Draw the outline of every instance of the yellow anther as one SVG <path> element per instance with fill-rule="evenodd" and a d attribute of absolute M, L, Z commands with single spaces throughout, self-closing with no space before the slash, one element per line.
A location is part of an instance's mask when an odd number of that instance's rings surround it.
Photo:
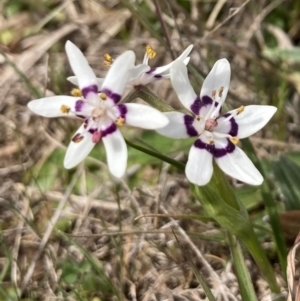
<path fill-rule="evenodd" d="M 106 67 L 110 67 L 113 61 L 113 59 L 107 52 L 105 55 L 104 53 L 104 57 L 105 61 L 104 59 L 104 64 Z"/>
<path fill-rule="evenodd" d="M 75 96 L 76 97 L 81 97 L 82 95 L 81 90 L 76 88 L 75 88 L 71 90 L 71 95 Z"/>
<path fill-rule="evenodd" d="M 70 107 L 69 107 L 66 105 L 62 105 L 60 109 L 60 111 L 64 114 L 68 114 L 70 111 Z"/>
<path fill-rule="evenodd" d="M 238 115 L 244 111 L 244 106 L 240 106 L 237 110 L 237 115 Z"/>
<path fill-rule="evenodd" d="M 123 117 L 119 117 L 116 121 L 117 122 L 115 122 L 117 126 L 123 126 L 125 122 L 125 119 Z"/>
<path fill-rule="evenodd" d="M 99 96 L 102 100 L 106 100 L 107 99 L 107 95 L 105 93 L 101 92 L 100 94 L 99 92 Z"/>
<path fill-rule="evenodd" d="M 195 119 L 198 121 L 200 121 L 200 116 L 195 116 Z"/>
<path fill-rule="evenodd" d="M 216 90 L 213 90 L 212 93 L 212 98 L 215 98 L 216 94 Z"/>
<path fill-rule="evenodd" d="M 238 137 L 237 137 L 231 137 L 230 140 L 232 143 L 236 145 L 237 143 L 238 145 L 239 139 Z"/>
<path fill-rule="evenodd" d="M 156 53 L 153 48 L 149 45 L 147 45 L 146 48 L 146 52 L 149 58 L 149 59 L 153 59 L 156 55 Z"/>
<path fill-rule="evenodd" d="M 211 145 L 214 144 L 214 140 L 212 139 L 210 139 L 208 143 L 209 144 Z"/>
<path fill-rule="evenodd" d="M 85 137 L 80 134 L 78 132 L 72 139 L 72 140 L 74 143 L 78 143 L 82 141 L 84 138 Z"/>
<path fill-rule="evenodd" d="M 218 92 L 219 97 L 222 97 L 222 94 L 224 90 L 224 88 L 225 87 L 221 86 L 218 91 Z"/>

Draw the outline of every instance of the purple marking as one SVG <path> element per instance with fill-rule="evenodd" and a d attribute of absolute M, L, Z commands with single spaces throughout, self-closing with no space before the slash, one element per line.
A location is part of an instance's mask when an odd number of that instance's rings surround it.
<path fill-rule="evenodd" d="M 84 101 L 80 99 L 81 100 L 77 100 L 75 103 L 75 111 L 77 112 L 81 112 L 83 108 L 84 104 Z"/>
<path fill-rule="evenodd" d="M 88 131 L 89 133 L 93 134 L 99 129 L 95 128 L 90 128 Z"/>
<path fill-rule="evenodd" d="M 192 105 L 190 106 L 191 110 L 195 115 L 199 115 L 200 112 L 200 108 L 204 105 L 201 101 L 199 97 L 197 97 L 194 101 Z"/>
<path fill-rule="evenodd" d="M 213 155 L 214 155 L 215 145 L 213 144 L 208 144 L 199 139 L 197 139 L 194 143 L 194 145 L 196 148 L 203 149 L 207 150 L 209 152 Z"/>
<path fill-rule="evenodd" d="M 104 137 L 115 132 L 117 129 L 117 127 L 113 122 L 109 127 L 104 130 L 102 130 L 102 137 Z"/>
<path fill-rule="evenodd" d="M 207 95 L 203 95 L 200 101 L 198 97 L 197 97 L 193 104 L 191 105 L 191 109 L 194 114 L 199 115 L 202 107 L 204 107 L 208 105 L 212 105 L 213 101 L 212 98 Z M 218 102 L 215 102 L 214 106 L 216 107 L 218 106 Z M 220 113 L 222 108 L 221 106 L 219 113 Z"/>
<path fill-rule="evenodd" d="M 197 136 L 198 136 L 198 133 L 196 129 L 194 128 L 193 123 L 195 119 L 194 118 L 194 117 L 188 115 L 184 115 L 184 123 L 186 127 L 187 134 L 192 137 Z"/>
<path fill-rule="evenodd" d="M 76 114 L 77 117 L 84 119 L 87 117 L 85 116 Z"/>
<path fill-rule="evenodd" d="M 151 69 L 150 67 L 150 70 L 144 73 L 148 74 L 152 74 L 156 69 L 156 67 L 152 67 Z"/>
<path fill-rule="evenodd" d="M 194 101 L 193 104 L 190 106 L 191 110 L 195 115 L 199 115 L 200 113 L 201 108 L 207 106 L 207 105 L 211 105 L 213 102 L 213 101 L 209 96 L 205 95 L 200 99 L 198 96 Z M 215 107 L 217 107 L 218 103 L 216 101 L 215 103 Z"/>
<path fill-rule="evenodd" d="M 87 98 L 89 93 L 92 93 L 97 94 L 98 92 L 98 86 L 96 85 L 90 85 L 90 86 L 83 88 L 81 91 L 85 99 L 86 98 Z"/>
<path fill-rule="evenodd" d="M 217 148 L 216 149 L 215 144 L 210 144 L 206 143 L 199 139 L 197 139 L 194 144 L 195 147 L 200 149 L 204 149 L 208 151 L 210 153 L 216 158 L 219 158 L 231 153 L 235 150 L 235 145 L 228 139 L 227 138 L 228 143 L 226 147 L 224 148 Z"/>
<path fill-rule="evenodd" d="M 158 74 L 157 74 L 153 76 L 155 77 L 154 78 L 158 79 L 162 78 L 162 75 Z"/>
<path fill-rule="evenodd" d="M 121 104 L 117 106 L 119 110 L 120 114 L 120 117 L 125 118 L 123 119 L 127 119 L 125 117 L 128 111 L 126 106 L 125 104 Z"/>
<path fill-rule="evenodd" d="M 120 101 L 121 97 L 121 95 L 120 95 L 116 93 L 115 93 L 109 89 L 105 88 L 103 88 L 100 92 L 101 94 L 101 92 L 106 94 L 107 97 L 111 99 L 114 103 L 115 104 L 116 104 Z"/>
<path fill-rule="evenodd" d="M 204 106 L 205 106 L 209 104 L 211 105 L 213 102 L 213 100 L 207 95 L 203 95 L 201 99 Z M 218 103 L 216 101 L 215 105 L 216 107 Z"/>
<path fill-rule="evenodd" d="M 238 125 L 235 119 L 234 118 L 233 116 L 229 121 L 231 123 L 231 127 L 229 132 L 227 133 L 230 135 L 234 137 L 237 136 L 238 132 Z M 231 115 L 228 113 L 224 115 L 221 117 L 225 117 L 225 118 Z"/>

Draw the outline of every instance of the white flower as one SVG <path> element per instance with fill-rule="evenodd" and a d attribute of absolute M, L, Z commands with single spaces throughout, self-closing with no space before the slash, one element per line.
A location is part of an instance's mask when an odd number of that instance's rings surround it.
<path fill-rule="evenodd" d="M 117 177 L 121 177 L 124 175 L 127 163 L 127 147 L 123 137 L 117 126 L 125 124 L 139 127 L 145 129 L 155 129 L 163 127 L 167 125 L 168 121 L 167 117 L 154 108 L 145 105 L 132 103 L 124 104 L 118 104 L 121 98 L 128 80 L 131 68 L 134 66 L 135 56 L 134 52 L 130 51 L 126 51 L 115 60 L 108 72 L 103 82 L 100 92 L 98 92 L 97 80 L 95 75 L 81 51 L 71 42 L 67 40 L 66 47 L 66 51 L 71 67 L 77 78 L 82 97 L 64 96 L 56 96 L 43 98 L 31 101 L 28 104 L 29 109 L 35 113 L 45 117 L 76 116 L 84 119 L 84 122 L 73 137 L 65 155 L 64 164 L 65 168 L 72 168 L 86 158 L 96 143 L 102 140 L 106 149 L 107 161 L 110 172 Z"/>
<path fill-rule="evenodd" d="M 152 68 L 148 65 L 149 59 L 154 58 L 156 54 L 153 49 L 149 46 L 146 47 L 146 54 L 145 52 L 143 63 L 132 67 L 130 71 L 130 77 L 128 83 L 128 87 L 133 88 L 131 87 L 146 85 L 157 80 L 170 78 L 170 69 L 174 62 L 180 61 L 187 65 L 190 59 L 189 55 L 194 45 L 189 45 L 185 50 L 177 59 L 170 63 L 164 66 L 158 67 L 152 67 Z M 78 85 L 78 81 L 75 75 L 67 78 L 69 81 L 75 85 Z M 104 81 L 104 78 L 97 78 L 97 82 L 99 91 L 100 91 Z M 108 58 L 112 61 L 111 57 Z"/>
<path fill-rule="evenodd" d="M 263 177 L 243 151 L 236 145 L 240 139 L 248 137 L 264 127 L 277 110 L 274 106 L 256 105 L 242 106 L 223 115 L 220 114 L 224 102 L 228 91 L 231 71 L 229 63 L 225 58 L 217 61 L 203 83 L 199 98 L 195 93 L 189 82 L 186 66 L 181 62 L 175 62 L 171 69 L 171 82 L 181 102 L 192 114 L 192 116 L 177 112 L 169 112 L 164 114 L 169 118 L 170 122 L 165 128 L 156 131 L 161 134 L 173 138 L 180 138 L 197 137 L 197 138 L 190 150 L 188 160 L 185 171 L 189 181 L 200 186 L 205 185 L 210 181 L 213 171 L 213 166 L 212 161 L 213 157 L 220 168 L 227 174 L 243 182 L 253 185 L 260 185 L 263 181 Z"/>

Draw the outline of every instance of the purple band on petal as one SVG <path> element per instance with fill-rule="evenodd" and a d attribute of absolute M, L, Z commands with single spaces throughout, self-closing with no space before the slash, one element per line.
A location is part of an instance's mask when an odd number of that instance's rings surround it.
<path fill-rule="evenodd" d="M 228 134 L 234 137 L 238 135 L 238 125 L 235 119 L 234 118 L 233 116 L 229 121 L 231 125 L 230 132 L 229 130 Z M 225 118 L 231 115 L 231 114 L 228 113 L 222 116 L 225 117 Z"/>
<path fill-rule="evenodd" d="M 102 137 L 104 137 L 115 132 L 117 129 L 117 127 L 113 122 L 109 127 L 102 131 Z"/>
<path fill-rule="evenodd" d="M 201 108 L 205 106 L 210 105 L 214 102 L 213 101 L 209 96 L 205 95 L 203 97 L 202 95 L 201 101 L 199 97 L 196 98 L 193 103 L 190 107 L 192 112 L 196 115 L 199 115 L 200 113 Z M 215 102 L 215 107 L 217 107 L 218 103 L 219 102 Z"/>
<path fill-rule="evenodd" d="M 203 104 L 204 105 L 212 104 L 213 102 L 212 98 L 207 95 L 204 95 L 204 97 L 203 95 L 201 99 Z M 217 104 L 219 103 L 215 103 L 215 106 L 219 105 Z"/>
<path fill-rule="evenodd" d="M 226 147 L 222 148 L 217 148 L 216 149 L 215 144 L 209 144 L 204 142 L 200 139 L 197 139 L 194 144 L 195 147 L 201 149 L 205 149 L 215 157 L 218 158 L 222 157 L 229 153 L 231 153 L 234 151 L 235 147 L 235 146 L 228 138 L 228 143 Z"/>
<path fill-rule="evenodd" d="M 117 106 L 119 110 L 120 114 L 120 118 L 121 117 L 125 119 L 125 117 L 128 111 L 126 106 L 125 104 L 121 104 Z"/>
<path fill-rule="evenodd" d="M 153 68 L 149 68 L 151 69 L 144 73 L 148 74 L 152 74 L 156 69 L 154 66 Z"/>
<path fill-rule="evenodd" d="M 162 78 L 162 75 L 158 74 L 157 74 L 153 76 L 155 77 L 154 78 L 158 79 Z"/>
<path fill-rule="evenodd" d="M 192 105 L 190 107 L 191 111 L 196 115 L 199 115 L 200 109 L 203 105 L 203 104 L 198 96 L 194 101 Z"/>
<path fill-rule="evenodd" d="M 194 117 L 188 115 L 184 115 L 184 123 L 186 127 L 187 134 L 192 137 L 197 136 L 198 136 L 198 133 L 196 129 L 194 128 L 193 123 L 195 119 L 194 118 Z"/>
<path fill-rule="evenodd" d="M 85 97 L 83 98 L 87 98 L 87 97 L 89 93 L 97 94 L 98 92 L 98 86 L 96 85 L 89 85 L 91 86 L 86 87 L 81 90 L 82 94 Z"/>
<path fill-rule="evenodd" d="M 84 104 L 84 101 L 80 99 L 76 101 L 75 104 L 75 111 L 77 112 L 81 112 L 83 108 Z"/>
<path fill-rule="evenodd" d="M 115 93 L 109 89 L 105 88 L 104 87 L 101 91 L 101 92 L 106 94 L 108 98 L 109 98 L 116 104 L 120 101 L 121 97 L 121 95 L 120 95 L 116 93 Z"/>
<path fill-rule="evenodd" d="M 191 106 L 191 110 L 194 114 L 199 115 L 200 113 L 201 108 L 206 106 L 208 105 L 212 105 L 213 101 L 211 97 L 207 95 L 203 95 L 205 96 L 202 96 L 201 100 L 197 97 L 194 102 Z M 218 102 L 215 102 L 214 106 L 216 107 L 218 106 Z M 222 108 L 221 106 L 219 113 L 221 112 Z"/>

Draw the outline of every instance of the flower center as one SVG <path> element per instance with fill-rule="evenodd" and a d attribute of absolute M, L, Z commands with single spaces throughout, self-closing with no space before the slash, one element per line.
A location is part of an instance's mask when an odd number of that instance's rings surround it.
<path fill-rule="evenodd" d="M 95 121 L 99 121 L 101 117 L 103 117 L 106 113 L 106 109 L 102 108 L 95 108 L 94 110 L 93 108 L 92 115 L 92 119 Z"/>
<path fill-rule="evenodd" d="M 218 122 L 214 119 L 209 119 L 205 121 L 205 130 L 207 131 L 211 131 L 209 132 L 213 131 L 213 130 L 218 124 Z"/>

